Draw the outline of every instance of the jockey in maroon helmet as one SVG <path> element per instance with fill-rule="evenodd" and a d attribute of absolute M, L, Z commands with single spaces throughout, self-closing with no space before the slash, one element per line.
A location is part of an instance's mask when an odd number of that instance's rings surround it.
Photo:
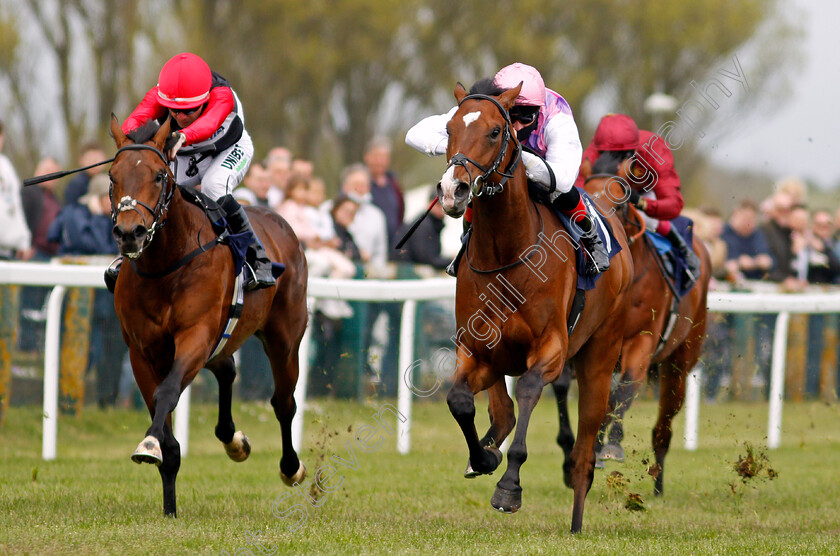
<path fill-rule="evenodd" d="M 584 182 L 584 166 L 593 165 L 603 152 L 613 152 L 618 159 L 632 158 L 631 173 L 628 177 L 631 187 L 629 201 L 641 211 L 648 228 L 667 238 L 684 256 L 688 267 L 689 278 L 693 281 L 699 276 L 700 261 L 678 233 L 672 229 L 670 221 L 680 215 L 684 202 L 680 189 L 680 179 L 674 168 L 674 160 L 670 148 L 662 138 L 652 132 L 638 129 L 632 118 L 623 114 L 608 114 L 601 119 L 590 144 L 583 153 L 582 162 L 576 185 L 582 187 Z"/>

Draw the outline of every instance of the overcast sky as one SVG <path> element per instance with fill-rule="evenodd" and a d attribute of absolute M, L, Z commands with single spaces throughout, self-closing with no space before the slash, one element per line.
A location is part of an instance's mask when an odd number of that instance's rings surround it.
<path fill-rule="evenodd" d="M 794 175 L 811 180 L 821 187 L 840 186 L 840 89 L 840 28 L 840 0 L 784 0 L 792 3 L 805 13 L 802 71 L 794 81 L 792 97 L 776 113 L 770 112 L 758 118 L 751 118 L 748 125 L 738 128 L 714 145 L 710 144 L 706 147 L 714 162 L 730 168 L 768 171 L 775 175 Z"/>

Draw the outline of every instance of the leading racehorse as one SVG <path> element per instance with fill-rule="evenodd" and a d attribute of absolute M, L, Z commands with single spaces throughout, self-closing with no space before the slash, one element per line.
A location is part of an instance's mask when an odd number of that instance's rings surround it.
<path fill-rule="evenodd" d="M 520 412 L 514 438 L 508 454 L 508 469 L 498 483 L 490 504 L 499 511 L 516 512 L 521 506 L 520 468 L 527 456 L 526 437 L 529 419 L 545 385 L 557 379 L 568 359 L 574 360 L 580 386 L 579 435 L 572 452 L 574 500 L 571 530 L 578 533 L 582 526 L 584 502 L 594 476 L 594 439 L 606 412 L 611 377 L 620 355 L 623 322 L 628 306 L 633 266 L 618 219 L 610 219 L 624 248 L 611 262 L 611 267 L 586 294 L 586 307 L 570 337 L 566 321 L 576 292 L 575 244 L 550 209 L 530 200 L 524 168 L 520 163 L 521 148 L 513 131 L 508 112 L 522 85 L 498 96 L 468 94 L 460 84 L 454 90 L 459 107 L 447 125 L 449 165 L 437 189 L 445 213 L 459 218 L 472 201 L 473 229 L 469 247 L 458 270 L 456 300 L 458 358 L 455 380 L 446 400 L 465 437 L 470 457 L 466 477 L 492 473 L 501 463 L 500 445 L 516 423 L 512 402 L 505 388 L 504 375 L 520 376 L 515 392 Z M 475 428 L 475 394 L 490 388 L 491 428 L 480 441 Z"/>
<path fill-rule="evenodd" d="M 245 293 L 241 313 L 233 309 L 235 284 L 233 256 L 220 242 L 204 210 L 187 201 L 175 181 L 164 152 L 170 128 L 168 119 L 153 136 L 127 138 L 117 120 L 113 115 L 110 128 L 119 150 L 110 169 L 113 229 L 121 254 L 125 257 L 115 287 L 115 307 L 129 351 L 133 372 L 153 422 L 132 457 L 132 461 L 157 464 L 163 483 L 164 514 L 176 516 L 175 483 L 181 460 L 179 445 L 172 432 L 171 415 L 182 393 L 203 366 L 211 370 L 219 382 L 219 416 L 215 432 L 231 459 L 242 462 L 250 452 L 249 440 L 235 428 L 231 415 L 231 398 L 235 369 L 232 355 L 249 335 L 258 334 L 271 362 L 275 387 L 271 402 L 281 427 L 283 451 L 280 463 L 281 478 L 288 484 L 302 481 L 306 471 L 292 446 L 291 423 L 296 410 L 293 394 L 298 376 L 298 348 L 307 323 L 306 295 L 307 269 L 302 247 L 287 222 L 267 209 L 247 207 L 249 216 L 271 259 L 285 264 L 285 271 L 274 286 Z M 211 354 L 223 335 L 228 336 L 224 348 L 211 359 Z M 239 316 L 233 332 L 226 328 L 229 318 Z"/>
<path fill-rule="evenodd" d="M 602 426 L 596 448 L 600 458 L 623 461 L 625 455 L 621 446 L 624 429 L 624 416 L 651 367 L 659 369 L 659 414 L 653 430 L 652 441 L 656 464 L 650 471 L 654 478 L 654 493 L 661 496 L 664 486 L 664 464 L 672 436 L 672 421 L 681 408 L 685 397 L 686 377 L 700 357 L 706 330 L 707 295 L 711 273 L 709 253 L 698 237 L 693 237 L 693 248 L 701 262 L 701 273 L 694 286 L 681 298 L 677 298 L 673 283 L 665 274 L 652 245 L 645 235 L 644 221 L 636 210 L 627 203 L 630 161 L 613 158 L 610 153 L 604 153 L 591 170 L 595 173 L 586 177 L 585 188 L 604 210 L 618 214 L 628 236 L 635 269 L 631 307 L 625 324 L 621 376 L 617 386 L 610 396 L 610 412 Z M 566 455 L 570 454 L 574 440 L 567 409 L 568 379 L 565 375 L 554 386 L 560 418 L 560 430 L 557 440 Z M 612 424 L 605 447 L 600 444 Z"/>

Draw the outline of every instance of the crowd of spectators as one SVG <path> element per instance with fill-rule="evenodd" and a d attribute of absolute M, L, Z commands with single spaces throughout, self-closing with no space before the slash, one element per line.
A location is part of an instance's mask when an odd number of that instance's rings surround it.
<path fill-rule="evenodd" d="M 806 187 L 799 179 L 787 178 L 776 182 L 773 193 L 760 202 L 744 198 L 734 207 L 724 224 L 719 212 L 714 209 L 695 211 L 690 215 L 695 219 L 697 235 L 704 241 L 712 256 L 714 287 L 729 287 L 734 289 L 767 291 L 768 286 L 786 292 L 800 292 L 810 288 L 840 283 L 840 209 L 834 214 L 822 208 L 809 209 L 806 203 Z M 708 401 L 714 401 L 720 393 L 721 381 L 728 382 L 733 360 L 733 349 L 743 349 L 736 340 L 736 324 L 734 315 L 713 315 L 710 320 L 706 354 L 706 375 L 705 392 Z M 820 395 L 820 380 L 826 326 L 837 329 L 838 323 L 834 316 L 812 315 L 808 317 L 808 335 L 804 394 L 813 397 Z M 772 337 L 776 316 L 772 314 L 752 316 L 756 371 L 751 385 L 767 391 Z"/>
<path fill-rule="evenodd" d="M 382 270 L 388 262 L 422 264 L 442 272 L 450 260 L 441 254 L 442 211 L 436 206 L 400 251 L 392 248 L 408 228 L 402 187 L 391 167 L 390 143 L 377 137 L 366 146 L 362 162 L 346 166 L 335 188 L 328 187 L 311 161 L 293 156 L 291 150 L 280 146 L 269 149 L 261 160 L 255 159 L 241 185 L 233 193 L 241 204 L 265 207 L 285 217 L 305 247 L 310 276 L 338 278 L 383 277 Z M 794 179 L 780 180 L 771 196 L 759 202 L 744 198 L 726 215 L 716 208 L 685 210 L 695 221 L 695 233 L 710 249 L 715 284 L 738 289 L 753 289 L 762 282 L 775 282 L 783 291 L 800 291 L 813 285 L 840 283 L 840 212 L 807 209 L 804 184 Z M 0 258 L 43 261 L 61 255 L 116 254 L 116 247 L 111 236 L 105 166 L 98 166 L 77 174 L 63 186 L 56 179 L 23 190 L 10 162 L 0 154 L 0 199 L 9 218 L 0 232 Z M 312 391 L 317 394 L 330 394 L 335 378 L 329 372 L 343 358 L 341 338 L 354 315 L 369 377 L 382 395 L 396 394 L 400 305 L 393 303 L 366 304 L 362 315 L 356 315 L 359 304 L 321 300 L 313 308 L 313 337 L 316 347 Z M 96 369 L 100 404 L 106 406 L 116 403 L 124 352 L 110 297 L 104 290 L 95 293 L 89 367 Z M 732 365 L 735 328 L 732 316 L 711 315 L 709 327 L 705 392 L 710 402 L 718 396 Z M 240 393 L 245 398 L 266 398 L 272 388 L 271 373 L 259 341 L 252 339 L 240 351 L 241 380 Z M 811 315 L 805 393 L 818 396 L 824 327 L 836 325 L 838 319 Z M 766 387 L 774 315 L 755 316 L 756 385 Z M 37 350 L 44 339 L 22 318 L 18 344 L 22 350 Z M 22 311 L 36 311 L 44 303 L 44 288 L 24 288 L 19 301 Z M 92 143 L 83 146 L 78 164 L 85 167 L 107 158 L 102 146 Z M 42 175 L 60 170 L 59 164 L 49 156 L 39 162 L 32 175 Z M 373 365 L 369 350 L 378 342 L 380 355 Z M 338 189 L 335 198 L 327 199 L 327 190 Z"/>

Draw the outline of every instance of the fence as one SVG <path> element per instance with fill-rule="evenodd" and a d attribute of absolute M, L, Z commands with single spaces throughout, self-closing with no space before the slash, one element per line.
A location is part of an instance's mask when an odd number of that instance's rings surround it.
<path fill-rule="evenodd" d="M 58 409 L 58 366 L 60 315 L 64 293 L 68 287 L 104 287 L 102 280 L 103 267 L 28 263 L 0 262 L 0 284 L 13 284 L 54 287 L 49 295 L 44 360 L 43 460 L 55 459 Z M 785 357 L 790 314 L 840 313 L 840 293 L 813 293 L 797 294 L 710 292 L 708 302 L 710 311 L 729 313 L 778 313 L 774 332 L 771 364 L 770 405 L 768 417 L 768 448 L 778 448 L 781 438 L 781 421 L 784 393 Z M 334 280 L 311 278 L 308 292 L 309 298 L 328 298 L 358 301 L 403 302 L 398 369 L 407 369 L 413 365 L 414 321 L 417 301 L 455 298 L 455 280 L 448 278 L 398 281 L 390 280 Z M 685 405 L 686 421 L 685 447 L 689 450 L 696 449 L 698 441 L 700 386 L 700 372 L 695 368 L 689 378 Z M 294 396 L 299 409 L 293 424 L 293 443 L 299 449 L 302 443 L 303 419 L 308 371 L 308 358 L 310 335 L 308 330 L 301 345 L 300 376 Z M 400 453 L 408 453 L 410 449 L 411 408 L 412 392 L 409 384 L 401 376 L 398 393 L 398 411 L 405 419 L 397 419 L 397 448 Z M 182 395 L 175 413 L 175 434 L 181 444 L 182 455 L 187 455 L 190 393 L 188 388 Z"/>

